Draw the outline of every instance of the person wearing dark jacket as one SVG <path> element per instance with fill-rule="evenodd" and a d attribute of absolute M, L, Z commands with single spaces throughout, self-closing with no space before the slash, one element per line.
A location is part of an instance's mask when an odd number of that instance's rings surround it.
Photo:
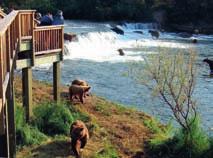
<path fill-rule="evenodd" d="M 57 14 L 55 16 L 52 24 L 55 25 L 63 25 L 64 24 L 64 20 L 63 13 L 61 10 L 58 10 Z"/>
<path fill-rule="evenodd" d="M 53 21 L 53 19 L 52 14 L 48 12 L 47 14 L 42 17 L 40 23 L 41 21 L 40 26 L 45 26 L 52 25 Z"/>

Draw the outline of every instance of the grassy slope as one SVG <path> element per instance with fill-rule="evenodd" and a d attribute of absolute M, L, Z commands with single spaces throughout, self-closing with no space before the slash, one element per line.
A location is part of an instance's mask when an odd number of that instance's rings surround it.
<path fill-rule="evenodd" d="M 112 153 L 115 149 L 119 156 L 123 158 L 132 157 L 138 158 L 143 157 L 148 157 L 144 149 L 146 142 L 151 138 L 151 133 L 148 128 L 144 126 L 143 121 L 151 118 L 150 117 L 141 112 L 139 112 L 133 109 L 126 108 L 96 96 L 87 97 L 85 104 L 74 103 L 69 105 L 74 107 L 74 109 L 79 111 L 89 116 L 90 119 L 88 120 L 87 125 L 90 129 L 90 133 L 91 137 L 88 143 L 83 152 L 83 156 L 87 158 L 92 157 L 98 157 L 103 153 Z M 57 136 L 54 138 L 50 138 L 45 142 L 40 145 L 36 145 L 24 148 L 18 151 L 17 158 L 28 157 L 43 157 L 47 158 L 52 157 L 74 157 L 70 155 L 70 138 L 66 136 Z M 52 88 L 50 84 L 45 83 L 37 81 L 33 81 L 33 99 L 35 107 L 39 103 L 52 100 Z M 16 78 L 15 83 L 16 98 L 17 102 L 21 102 L 21 82 L 20 78 Z M 62 99 L 67 100 L 68 91 L 68 87 L 62 87 Z"/>

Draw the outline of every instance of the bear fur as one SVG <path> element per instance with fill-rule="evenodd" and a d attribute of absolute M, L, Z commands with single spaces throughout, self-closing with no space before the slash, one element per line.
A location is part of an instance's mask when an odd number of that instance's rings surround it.
<path fill-rule="evenodd" d="M 72 85 L 69 87 L 69 91 L 70 101 L 74 100 L 73 99 L 73 96 L 78 96 L 79 100 L 80 98 L 81 103 L 84 103 L 83 97 L 85 96 L 85 93 L 89 91 L 91 87 L 89 86 L 82 86 L 76 85 Z"/>
<path fill-rule="evenodd" d="M 119 54 L 120 56 L 124 56 L 125 54 L 123 50 L 122 49 L 118 49 Z"/>
<path fill-rule="evenodd" d="M 89 85 L 86 81 L 77 79 L 72 81 L 72 85 L 86 86 L 90 86 Z M 84 93 L 84 97 L 86 98 L 86 96 L 89 96 L 89 93 L 85 92 L 87 93 Z"/>
<path fill-rule="evenodd" d="M 72 141 L 71 139 L 71 144 L 72 150 L 76 157 L 76 158 L 80 158 L 80 149 L 83 149 L 85 146 L 89 138 L 89 134 L 88 130 L 86 126 L 82 121 L 78 120 L 74 122 L 73 122 L 70 128 L 70 134 Z"/>
<path fill-rule="evenodd" d="M 149 32 L 152 36 L 152 39 L 154 36 L 157 40 L 158 39 L 160 35 L 159 31 L 155 30 L 149 30 Z"/>
<path fill-rule="evenodd" d="M 86 86 L 89 86 L 87 82 L 83 80 L 79 80 L 77 79 L 72 81 L 72 85 Z"/>

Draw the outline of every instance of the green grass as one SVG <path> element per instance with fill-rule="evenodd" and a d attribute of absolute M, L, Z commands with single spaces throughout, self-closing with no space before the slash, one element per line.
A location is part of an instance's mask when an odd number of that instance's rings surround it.
<path fill-rule="evenodd" d="M 191 130 L 191 132 L 189 133 L 182 129 L 179 130 L 175 137 L 176 140 L 177 138 L 177 146 L 176 144 L 177 150 L 181 150 L 189 155 L 191 155 L 196 158 L 197 157 L 202 157 L 202 153 L 203 154 L 210 149 L 210 142 L 208 137 L 204 131 L 202 130 L 200 122 L 200 118 L 198 116 L 193 123 L 192 123 L 190 128 Z"/>
<path fill-rule="evenodd" d="M 97 152 L 94 156 L 94 158 L 119 158 L 118 154 L 115 148 L 108 142 L 106 142 L 104 148 Z"/>
<path fill-rule="evenodd" d="M 68 106 L 69 109 L 72 114 L 72 115 L 75 121 L 76 120 L 80 120 L 84 122 L 90 122 L 91 120 L 91 119 L 87 113 L 83 113 L 74 108 L 74 105 L 70 105 L 72 106 Z"/>
<path fill-rule="evenodd" d="M 146 119 L 148 120 L 144 120 L 144 125 L 150 129 L 153 134 L 152 140 L 151 138 L 149 144 L 151 148 L 158 148 L 159 145 L 163 144 L 169 140 L 173 138 L 174 133 L 174 129 L 171 123 L 167 124 L 169 125 L 163 126 L 156 120 L 154 119 Z"/>
<path fill-rule="evenodd" d="M 64 137 L 65 135 L 69 135 L 70 126 L 74 120 L 81 120 L 85 122 L 89 122 L 90 121 L 90 117 L 86 114 L 81 113 L 77 111 L 72 107 L 69 106 L 65 103 L 56 104 L 54 103 L 42 103 L 34 108 L 34 116 L 31 121 L 30 123 L 26 123 L 25 114 L 24 108 L 20 106 L 16 106 L 15 121 L 16 119 L 16 137 L 17 145 L 18 147 L 32 145 L 36 144 L 40 144 L 44 141 L 50 136 L 59 136 Z M 91 128 L 95 128 L 93 127 L 91 126 Z"/>
<path fill-rule="evenodd" d="M 166 157 L 173 158 L 211 158 L 212 156 L 213 143 L 210 143 L 209 138 L 206 134 L 202 129 L 200 125 L 200 121 L 198 117 L 197 118 L 192 124 L 191 127 L 191 132 L 189 133 L 182 129 L 173 128 L 170 123 L 166 126 L 160 126 L 159 122 L 153 119 L 151 120 L 145 120 L 144 122 L 145 126 L 146 126 L 152 131 L 153 135 L 148 145 L 149 150 L 149 154 L 154 158 L 162 158 Z"/>
<path fill-rule="evenodd" d="M 28 145 L 39 144 L 46 140 L 48 137 L 44 134 L 40 132 L 37 128 L 30 125 L 25 122 L 25 113 L 23 108 L 19 106 L 16 106 L 15 116 L 16 126 L 16 142 L 18 147 L 25 146 L 23 145 Z"/>
<path fill-rule="evenodd" d="M 45 103 L 38 106 L 34 109 L 34 116 L 33 123 L 40 131 L 44 133 L 52 136 L 57 134 L 61 134 L 68 135 L 71 123 L 75 120 L 72 114 L 66 104 Z"/>

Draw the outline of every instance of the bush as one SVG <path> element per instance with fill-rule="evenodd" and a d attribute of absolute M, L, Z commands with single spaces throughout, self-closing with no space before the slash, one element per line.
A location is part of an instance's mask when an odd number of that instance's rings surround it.
<path fill-rule="evenodd" d="M 167 124 L 169 125 L 163 126 L 156 120 L 154 119 L 147 119 L 149 120 L 144 120 L 144 125 L 149 128 L 152 132 L 153 133 L 153 137 L 154 138 L 150 139 L 150 143 L 149 144 L 151 148 L 158 148 L 159 145 L 163 144 L 169 140 L 171 140 L 173 137 L 174 129 L 171 123 Z"/>
<path fill-rule="evenodd" d="M 209 140 L 207 136 L 200 126 L 200 121 L 198 116 L 195 121 L 191 124 L 191 128 L 190 126 L 191 131 L 190 133 L 186 133 L 186 131 L 182 129 L 176 131 L 174 136 L 173 136 L 168 133 L 171 133 L 170 127 L 166 127 L 163 131 L 162 128 L 158 128 L 155 123 L 149 122 L 147 126 L 150 129 L 154 132 L 154 136 L 153 137 L 149 143 L 149 149 L 150 155 L 154 158 L 156 157 L 161 158 L 167 157 L 172 158 L 177 158 L 175 157 L 182 158 L 208 158 L 212 157 L 210 156 L 212 152 L 210 148 L 210 144 Z"/>
<path fill-rule="evenodd" d="M 16 142 L 18 146 L 30 145 L 35 144 L 39 144 L 43 141 L 47 139 L 47 136 L 42 133 L 36 128 L 30 125 L 26 124 L 25 119 L 25 113 L 23 108 L 18 106 L 16 108 L 15 118 L 16 124 Z"/>
<path fill-rule="evenodd" d="M 59 105 L 52 103 L 47 103 L 40 105 L 34 109 L 34 115 L 35 117 L 33 121 L 33 124 L 42 132 L 49 135 L 61 134 L 65 134 L 65 135 L 69 134 L 69 131 L 71 123 L 75 120 L 74 119 L 69 109 L 69 108 L 64 105 Z"/>
<path fill-rule="evenodd" d="M 200 156 L 210 148 L 210 143 L 208 137 L 205 133 L 200 126 L 200 118 L 198 117 L 196 117 L 195 121 L 193 121 L 190 127 L 190 133 L 188 133 L 184 130 L 182 129 L 181 128 L 177 135 L 176 137 L 177 141 L 177 150 L 181 150 L 189 156 L 190 155 L 192 155 L 192 157 L 198 157 Z"/>

